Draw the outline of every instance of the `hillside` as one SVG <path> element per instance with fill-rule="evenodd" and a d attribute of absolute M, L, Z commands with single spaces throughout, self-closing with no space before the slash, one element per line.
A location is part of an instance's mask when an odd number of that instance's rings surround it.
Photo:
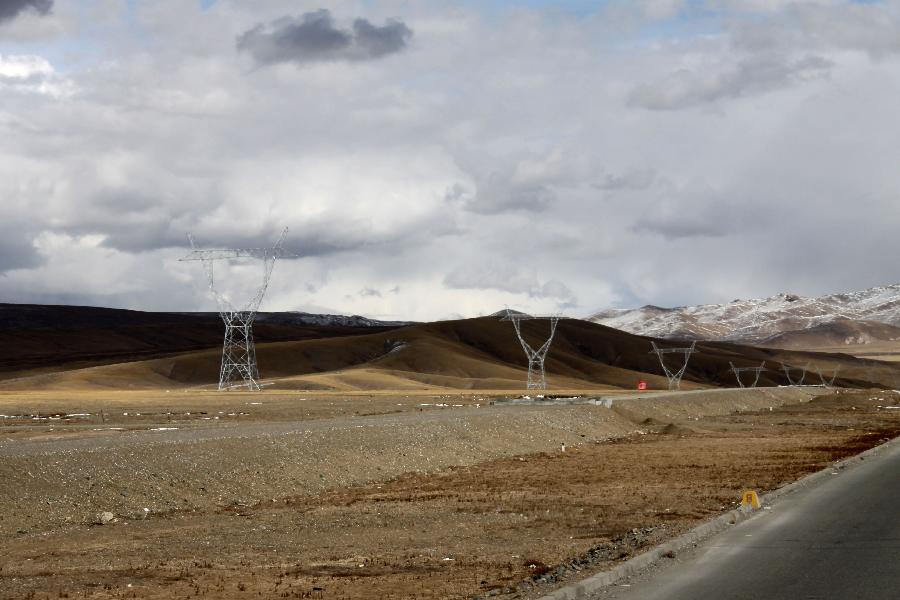
<path fill-rule="evenodd" d="M 853 349 L 857 347 L 886 342 L 894 342 L 900 340 L 900 327 L 871 321 L 855 321 L 847 319 L 835 319 L 835 320 L 810 327 L 806 329 L 783 332 L 759 341 L 758 345 L 788 349 L 829 348 L 836 348 Z"/>
<path fill-rule="evenodd" d="M 732 341 L 746 343 L 809 348 L 865 343 L 869 341 L 900 341 L 900 309 L 900 283 L 856 292 L 835 294 L 812 298 L 789 294 L 780 294 L 768 298 L 749 300 L 735 300 L 729 303 L 667 308 L 650 306 L 634 309 L 610 309 L 591 315 L 590 321 L 637 334 L 663 338 Z M 793 337 L 787 334 L 806 331 L 808 335 Z"/>
<path fill-rule="evenodd" d="M 223 325 L 217 313 L 158 313 L 93 307 L 41 305 L 0 304 L 0 379 L 36 372 L 91 366 L 160 357 L 176 353 L 221 347 L 223 338 Z M 261 342 L 310 339 L 353 335 L 389 330 L 391 325 L 356 317 L 347 317 L 298 313 L 261 313 L 254 328 L 255 338 Z"/>
<path fill-rule="evenodd" d="M 527 363 L 510 323 L 494 318 L 481 318 L 412 325 L 374 333 L 258 344 L 257 354 L 261 377 L 275 389 L 328 390 L 338 391 L 423 389 L 522 390 Z M 633 389 L 640 378 L 648 381 L 652 389 L 666 388 L 656 356 L 649 354 L 650 339 L 573 318 L 561 321 L 546 364 L 550 389 Z M 0 389 L 154 389 L 176 387 L 212 386 L 217 382 L 220 353 L 216 348 L 149 360 L 43 374 L 2 382 Z M 838 382 L 849 386 L 868 385 L 867 381 L 887 381 L 898 373 L 890 365 L 880 365 L 873 372 L 864 362 L 845 355 L 823 355 L 742 346 L 726 343 L 702 343 L 691 361 L 683 384 L 686 389 L 713 386 L 735 386 L 735 379 L 729 368 L 729 360 L 739 366 L 752 366 L 768 360 L 770 370 L 763 374 L 760 385 L 775 385 L 787 383 L 779 363 L 818 365 L 827 375 L 837 368 L 842 370 Z M 525 320 L 522 333 L 535 344 L 541 344 L 547 333 L 547 322 Z"/>

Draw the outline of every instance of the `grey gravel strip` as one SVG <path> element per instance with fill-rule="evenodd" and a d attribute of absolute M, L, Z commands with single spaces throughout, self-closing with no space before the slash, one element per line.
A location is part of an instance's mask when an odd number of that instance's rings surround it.
<path fill-rule="evenodd" d="M 543 596 L 538 600 L 571 600 L 582 599 L 603 588 L 640 572 L 667 555 L 689 549 L 704 540 L 761 512 L 744 507 L 728 512 L 642 554 L 631 559 L 611 570 L 600 573 L 574 584 L 563 587 Z M 844 469 L 854 466 L 868 458 L 900 444 L 900 436 L 852 457 L 843 460 L 775 490 L 760 497 L 761 505 L 771 505 L 775 501 L 802 488 L 817 484 Z"/>

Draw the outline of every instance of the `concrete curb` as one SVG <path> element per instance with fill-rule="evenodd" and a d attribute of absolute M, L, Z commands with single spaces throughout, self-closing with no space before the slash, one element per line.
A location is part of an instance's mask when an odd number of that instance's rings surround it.
<path fill-rule="evenodd" d="M 620 580 L 638 573 L 664 557 L 667 553 L 676 553 L 689 548 L 729 527 L 760 513 L 748 508 L 743 507 L 728 512 L 650 550 L 627 561 L 612 570 L 599 573 L 577 583 L 563 587 L 539 598 L 539 600 L 571 600 L 582 599 L 595 592 Z M 868 458 L 896 446 L 900 446 L 900 436 L 852 457 L 843 460 L 775 490 L 760 497 L 760 502 L 765 505 L 770 505 L 775 501 L 798 490 L 818 483 L 840 473 L 844 469 L 854 466 Z"/>

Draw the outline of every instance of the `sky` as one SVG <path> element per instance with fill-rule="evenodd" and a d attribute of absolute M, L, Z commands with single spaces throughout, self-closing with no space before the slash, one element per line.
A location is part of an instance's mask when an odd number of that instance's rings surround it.
<path fill-rule="evenodd" d="M 204 248 L 266 247 L 288 226 L 286 248 L 296 256 L 277 262 L 263 309 L 367 315 L 379 319 L 430 320 L 478 316 L 509 307 L 533 313 L 585 316 L 608 307 L 674 306 L 768 296 L 780 292 L 815 295 L 900 282 L 900 0 L 857 2 L 833 0 L 521 0 L 329 0 L 0 0 L 0 301 L 93 305 L 148 310 L 215 310 L 200 264 L 177 260 L 189 253 L 188 233 Z M 263 270 L 257 262 L 217 264 L 216 284 L 238 304 L 259 284 Z"/>

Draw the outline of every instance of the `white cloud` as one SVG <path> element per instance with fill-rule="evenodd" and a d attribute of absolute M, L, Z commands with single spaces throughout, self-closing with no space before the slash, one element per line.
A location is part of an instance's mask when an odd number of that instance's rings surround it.
<path fill-rule="evenodd" d="M 444 284 L 451 289 L 496 290 L 529 297 L 554 299 L 562 304 L 571 304 L 575 302 L 575 298 L 571 290 L 563 283 L 557 280 L 541 281 L 533 270 L 529 270 L 521 265 L 507 263 L 503 264 L 489 259 L 480 263 L 461 265 L 449 273 L 444 279 Z"/>
<path fill-rule="evenodd" d="M 62 98 L 70 96 L 74 93 L 75 88 L 72 82 L 60 76 L 49 62 L 40 56 L 28 55 L 6 55 L 0 54 L 0 89 L 9 92 L 34 93 L 57 98 Z"/>
<path fill-rule="evenodd" d="M 259 68 L 235 47 L 235 38 L 258 24 L 319 9 L 316 3 L 275 0 L 259 5 L 221 0 L 206 12 L 181 0 L 136 2 L 132 14 L 116 3 L 86 17 L 61 4 L 49 16 L 65 25 L 51 38 L 5 38 L 0 68 L 0 296 L 11 301 L 58 299 L 154 309 L 213 309 L 194 266 L 178 262 L 190 230 L 205 245 L 262 245 L 290 225 L 289 247 L 302 257 L 278 264 L 265 308 L 322 309 L 401 319 L 487 314 L 507 305 L 529 311 L 585 314 L 610 304 L 682 304 L 762 295 L 787 289 L 807 294 L 900 280 L 894 261 L 900 179 L 893 160 L 900 121 L 895 73 L 900 61 L 891 41 L 895 3 L 852 6 L 846 2 L 717 4 L 715 17 L 678 2 L 611 3 L 628 14 L 629 29 L 607 11 L 587 18 L 523 9 L 490 13 L 433 2 L 330 2 L 336 25 L 345 29 L 358 17 L 380 25 L 399 18 L 415 34 L 408 46 L 384 60 L 289 61 Z M 222 280 L 238 296 L 258 282 L 258 269 L 223 267 Z"/>
<path fill-rule="evenodd" d="M 820 56 L 809 55 L 794 59 L 776 56 L 755 56 L 728 64 L 715 62 L 690 68 L 680 68 L 657 82 L 638 84 L 630 94 L 629 101 L 633 105 L 653 110 L 672 110 L 716 103 L 724 100 L 740 98 L 786 89 L 793 85 L 827 77 L 834 63 Z"/>

